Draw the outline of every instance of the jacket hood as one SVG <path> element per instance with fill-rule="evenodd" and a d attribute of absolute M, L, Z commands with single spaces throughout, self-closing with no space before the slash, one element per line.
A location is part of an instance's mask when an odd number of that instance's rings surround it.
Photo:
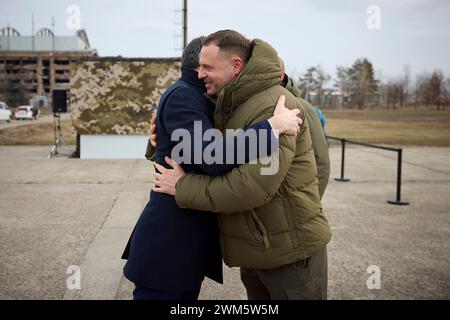
<path fill-rule="evenodd" d="M 229 112 L 233 110 L 253 95 L 274 85 L 279 85 L 281 82 L 280 76 L 281 72 L 278 55 L 275 49 L 267 43 L 259 39 L 255 39 L 251 42 L 253 47 L 251 56 L 248 62 L 240 74 L 223 89 L 218 95 L 216 109 L 222 109 Z"/>
<path fill-rule="evenodd" d="M 287 75 L 285 75 L 288 79 L 285 88 L 296 97 L 300 97 L 300 91 L 296 82 L 292 78 Z"/>

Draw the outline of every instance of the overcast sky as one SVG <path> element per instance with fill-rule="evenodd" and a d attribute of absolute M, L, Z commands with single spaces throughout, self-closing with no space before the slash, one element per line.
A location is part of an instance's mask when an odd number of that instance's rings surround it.
<path fill-rule="evenodd" d="M 350 66 L 357 58 L 366 57 L 373 63 L 379 77 L 386 80 L 403 75 L 405 64 L 409 66 L 412 75 L 440 68 L 446 76 L 450 76 L 450 0 L 302 0 L 226 0 L 218 1 L 189 0 L 188 39 L 201 35 L 206 35 L 220 29 L 228 28 L 237 30 L 250 38 L 260 38 L 270 43 L 285 60 L 288 72 L 297 76 L 309 66 L 319 64 L 333 76 L 337 65 Z M 69 28 L 74 17 L 73 13 L 66 13 L 72 4 L 79 8 L 81 27 L 86 29 L 92 47 L 98 50 L 100 56 L 149 57 L 179 57 L 181 42 L 174 34 L 181 34 L 181 12 L 182 0 L 69 0 L 0 0 L 0 28 L 8 24 L 15 28 L 23 35 L 30 35 L 32 29 L 31 14 L 34 13 L 36 30 L 42 27 L 51 27 L 51 16 L 55 17 L 55 35 L 71 35 L 75 32 Z M 377 20 L 377 8 L 381 19 Z M 369 6 L 377 6 L 368 11 Z"/>

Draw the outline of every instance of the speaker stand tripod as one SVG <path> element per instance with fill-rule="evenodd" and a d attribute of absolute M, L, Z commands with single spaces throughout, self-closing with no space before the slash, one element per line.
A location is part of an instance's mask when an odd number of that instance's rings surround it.
<path fill-rule="evenodd" d="M 54 144 L 48 157 L 49 159 L 57 156 L 58 155 L 64 155 L 68 156 L 71 154 L 67 153 L 61 153 L 58 151 L 58 147 L 62 147 L 66 152 L 68 151 L 67 146 L 67 145 L 61 136 L 61 117 L 60 113 L 54 113 L 54 134 L 55 140 Z"/>

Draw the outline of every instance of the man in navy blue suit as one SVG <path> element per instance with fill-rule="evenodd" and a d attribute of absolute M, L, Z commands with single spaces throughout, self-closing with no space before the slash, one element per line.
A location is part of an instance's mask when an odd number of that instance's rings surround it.
<path fill-rule="evenodd" d="M 217 220 L 214 213 L 178 208 L 173 196 L 152 191 L 149 201 L 141 214 L 123 254 L 122 258 L 128 260 L 124 268 L 124 276 L 135 284 L 133 299 L 170 300 L 194 300 L 198 298 L 202 282 L 205 276 L 219 283 L 223 283 L 222 267 Z M 182 57 L 182 77 L 168 88 L 161 98 L 157 109 L 156 124 L 158 139 L 155 162 L 168 168 L 165 158 L 170 156 L 176 142 L 172 140 L 172 133 L 178 129 L 185 129 L 194 137 L 194 122 L 200 123 L 203 132 L 213 128 L 213 118 L 214 106 L 205 95 L 205 87 L 203 81 L 198 79 L 198 74 L 196 70 L 199 66 L 198 59 L 204 36 L 191 41 L 184 51 Z M 295 111 L 286 109 L 280 100 L 277 115 L 248 127 L 242 132 L 223 137 L 221 141 L 201 141 L 201 153 L 208 145 L 221 143 L 225 160 L 227 147 L 232 145 L 236 151 L 236 142 L 246 130 L 263 130 L 269 153 L 276 145 L 277 133 L 297 134 L 298 122 Z M 235 162 L 209 165 L 202 161 L 198 163 L 190 162 L 181 164 L 184 171 L 216 175 L 224 173 L 240 163 Z M 245 150 L 245 161 L 253 158 L 247 144 Z M 184 155 L 191 159 L 195 158 L 194 152 L 196 149 L 192 146 L 190 154 Z M 262 139 L 259 134 L 257 139 Z M 191 141 L 193 146 L 196 141 Z"/>

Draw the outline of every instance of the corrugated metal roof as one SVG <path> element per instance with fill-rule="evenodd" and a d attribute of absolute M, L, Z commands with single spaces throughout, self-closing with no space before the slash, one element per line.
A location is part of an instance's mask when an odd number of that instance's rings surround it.
<path fill-rule="evenodd" d="M 86 51 L 91 50 L 81 39 L 75 36 L 58 37 L 39 37 L 25 36 L 0 36 L 0 51 Z"/>
<path fill-rule="evenodd" d="M 53 36 L 50 34 L 31 36 L 23 36 L 16 33 L 4 32 L 0 34 L 0 51 L 87 51 L 91 50 L 87 36 L 84 30 L 79 30 L 75 36 Z M 8 28 L 0 29 L 1 30 L 5 30 Z"/>

